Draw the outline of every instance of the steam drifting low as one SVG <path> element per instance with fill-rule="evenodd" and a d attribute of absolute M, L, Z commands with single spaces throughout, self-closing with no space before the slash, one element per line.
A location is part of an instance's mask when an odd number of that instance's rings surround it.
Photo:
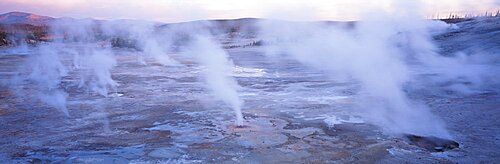
<path fill-rule="evenodd" d="M 31 47 L 35 52 L 19 70 L 27 70 L 28 74 L 20 74 L 14 77 L 8 85 L 12 86 L 32 84 L 30 92 L 16 87 L 11 87 L 19 97 L 26 97 L 58 109 L 67 117 L 71 117 L 71 109 L 67 108 L 67 101 L 72 95 L 66 92 L 67 88 L 74 87 L 92 97 L 106 98 L 120 90 L 120 81 L 113 78 L 113 69 L 121 64 L 114 58 L 124 52 L 134 52 L 138 65 L 147 66 L 152 65 L 179 69 L 191 67 L 191 60 L 201 68 L 205 80 L 203 84 L 216 98 L 232 109 L 236 119 L 235 124 L 241 127 L 244 123 L 242 109 L 245 102 L 241 95 L 242 86 L 238 84 L 237 78 L 232 77 L 234 69 L 241 67 L 234 64 L 227 50 L 236 47 L 257 47 L 263 49 L 266 55 L 276 58 L 282 57 L 294 59 L 304 65 L 324 72 L 328 76 L 335 80 L 359 84 L 360 88 L 355 93 L 356 111 L 365 121 L 378 126 L 389 134 L 413 134 L 446 138 L 452 138 L 442 120 L 433 114 L 428 106 L 421 102 L 412 99 L 409 95 L 416 88 L 460 78 L 461 83 L 451 88 L 469 94 L 482 85 L 483 81 L 489 77 L 483 69 L 471 63 L 469 54 L 459 53 L 445 56 L 440 53 L 432 38 L 435 34 L 458 27 L 438 21 L 424 20 L 412 10 L 406 11 L 372 12 L 365 15 L 361 21 L 344 23 L 334 22 L 297 22 L 265 19 L 257 20 L 240 20 L 248 25 L 234 24 L 223 21 L 212 23 L 205 21 L 164 25 L 149 22 L 135 21 L 106 21 L 62 19 L 54 22 L 49 26 L 51 40 Z M 238 45 L 231 45 L 227 43 L 228 38 L 249 42 Z M 422 74 L 436 74 L 440 76 L 424 82 Z M 422 69 L 421 74 L 416 74 L 415 69 Z"/>

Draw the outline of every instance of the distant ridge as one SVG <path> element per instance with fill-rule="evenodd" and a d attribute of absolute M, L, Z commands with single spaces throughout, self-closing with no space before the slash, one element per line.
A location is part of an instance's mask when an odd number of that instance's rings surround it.
<path fill-rule="evenodd" d="M 50 22 L 55 20 L 55 18 L 28 13 L 23 12 L 19 12 L 15 11 L 17 12 L 11 12 L 3 14 L 0 15 L 0 24 L 23 24 L 40 25 L 44 25 Z"/>
<path fill-rule="evenodd" d="M 258 18 L 248 18 L 226 19 L 214 19 L 200 20 L 196 20 L 181 22 L 172 22 L 168 23 L 142 20 L 128 19 L 102 20 L 97 19 L 93 18 L 89 18 L 77 19 L 69 17 L 63 17 L 57 18 L 46 16 L 39 15 L 30 13 L 17 11 L 7 12 L 9 13 L 0 14 L 0 25 L 12 25 L 17 24 L 34 25 L 38 26 L 43 25 L 47 25 L 54 21 L 59 21 L 90 20 L 98 22 L 111 21 L 127 21 L 132 22 L 153 23 L 161 26 L 176 25 L 180 25 L 188 23 L 211 22 L 222 25 L 230 25 L 234 23 L 239 24 L 253 24 L 259 21 L 266 20 L 285 22 L 302 22 L 300 21 L 290 21 L 274 19 Z M 472 20 L 477 17 L 469 18 L 462 18 L 459 17 L 455 18 L 438 19 L 447 23 L 457 23 Z M 358 21 L 332 21 L 325 20 L 321 21 L 311 21 L 314 22 L 320 22 L 329 24 L 346 23 L 350 24 L 354 24 Z M 490 17 L 499 17 L 499 14 Z"/>

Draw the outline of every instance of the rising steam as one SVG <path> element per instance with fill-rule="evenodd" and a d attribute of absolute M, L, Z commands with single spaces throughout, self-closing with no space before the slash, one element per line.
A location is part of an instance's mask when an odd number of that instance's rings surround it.
<path fill-rule="evenodd" d="M 339 24 L 335 25 L 324 23 L 301 23 L 266 21 L 260 24 L 261 35 L 262 39 L 268 42 L 267 55 L 285 54 L 307 65 L 321 70 L 325 70 L 333 77 L 343 77 L 347 76 L 361 84 L 361 90 L 358 94 L 358 107 L 365 119 L 383 128 L 386 132 L 399 134 L 406 133 L 437 136 L 447 138 L 451 138 L 442 121 L 431 113 L 429 108 L 423 104 L 409 99 L 404 89 L 412 77 L 410 71 L 411 63 L 418 62 L 430 65 L 427 59 L 431 58 L 436 60 L 441 59 L 436 52 L 430 37 L 431 30 L 437 26 L 443 27 L 441 23 L 426 21 L 411 15 L 390 16 L 386 13 L 371 13 L 361 21 L 351 26 Z"/>
<path fill-rule="evenodd" d="M 204 70 L 206 82 L 209 89 L 213 92 L 216 97 L 232 107 L 235 113 L 236 117 L 236 125 L 241 126 L 243 125 L 243 116 L 241 110 L 243 102 L 239 97 L 237 90 L 240 87 L 236 81 L 231 75 L 234 67 L 232 61 L 228 60 L 228 56 L 226 52 L 217 45 L 216 42 L 205 36 L 195 36 L 192 44 L 189 51 L 197 58 L 199 62 L 202 66 L 206 67 Z"/>
<path fill-rule="evenodd" d="M 260 31 L 258 38 L 264 41 L 267 55 L 284 55 L 316 69 L 326 71 L 334 80 L 348 80 L 360 84 L 361 88 L 356 96 L 358 110 L 366 120 L 379 126 L 387 132 L 397 134 L 407 133 L 450 138 L 443 122 L 431 112 L 430 107 L 409 98 L 409 87 L 429 84 L 421 81 L 421 75 L 413 73 L 416 68 L 422 68 L 424 73 L 440 75 L 440 77 L 432 79 L 432 83 L 444 82 L 459 79 L 462 83 L 454 89 L 469 92 L 464 86 L 481 86 L 484 70 L 468 62 L 471 57 L 466 54 L 457 54 L 447 57 L 441 55 L 432 38 L 435 33 L 451 28 L 457 28 L 438 21 L 422 20 L 414 3 L 395 3 L 398 10 L 387 12 L 372 11 L 363 16 L 361 21 L 353 23 L 295 22 L 272 20 L 261 20 L 258 24 Z M 30 73 L 20 81 L 28 81 L 36 91 L 30 97 L 58 109 L 69 117 L 66 100 L 69 95 L 66 90 L 68 85 L 75 85 L 80 89 L 106 97 L 113 92 L 117 92 L 118 82 L 113 79 L 112 69 L 119 64 L 115 58 L 119 49 L 136 52 L 139 63 L 146 66 L 151 59 L 166 67 L 181 64 L 169 55 L 173 50 L 184 51 L 193 56 L 203 69 L 207 86 L 216 97 L 231 107 L 235 111 L 237 125 L 242 126 L 244 121 L 241 109 L 244 102 L 238 94 L 239 86 L 235 78 L 231 76 L 234 66 L 228 55 L 212 33 L 227 32 L 200 22 L 172 25 L 167 28 L 151 22 L 131 21 L 104 21 L 61 19 L 50 25 L 51 42 L 38 45 L 35 55 L 29 57 L 23 68 Z M 79 79 L 63 80 L 68 74 Z"/>
<path fill-rule="evenodd" d="M 28 68 L 30 73 L 27 78 L 28 81 L 33 83 L 33 86 L 35 86 L 34 94 L 23 93 L 41 101 L 61 111 L 67 116 L 69 116 L 69 113 L 67 109 L 66 104 L 67 93 L 60 87 L 62 79 L 68 73 L 66 68 L 63 64 L 57 52 L 48 45 L 40 45 L 37 50 L 38 53 L 30 57 L 27 61 L 25 67 Z"/>

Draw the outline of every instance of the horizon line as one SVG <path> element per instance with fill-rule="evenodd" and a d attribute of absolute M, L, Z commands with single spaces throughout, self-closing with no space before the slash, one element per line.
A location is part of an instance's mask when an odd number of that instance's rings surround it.
<path fill-rule="evenodd" d="M 37 13 L 30 12 L 18 10 L 14 10 L 9 12 L 1 13 L 0 15 L 5 15 L 11 13 L 21 13 L 40 16 L 47 17 L 54 19 L 62 19 L 67 18 L 71 19 L 82 20 L 89 19 L 99 21 L 118 21 L 122 20 L 137 21 L 142 21 L 154 23 L 174 24 L 183 23 L 195 22 L 200 21 L 218 21 L 231 20 L 254 19 L 271 20 L 293 22 L 356 22 L 361 21 L 361 19 L 349 20 L 322 19 L 314 20 L 291 20 L 276 18 L 254 17 L 249 17 L 227 18 L 215 18 L 201 19 L 197 19 L 178 21 L 174 21 L 170 22 L 153 20 L 132 18 L 115 18 L 117 19 L 109 18 L 88 17 L 78 18 L 68 16 L 63 16 L 59 17 L 55 16 L 42 15 Z M 462 14 L 451 12 L 444 15 L 446 17 L 440 17 L 440 14 L 431 14 L 431 16 L 427 16 L 421 19 L 428 20 L 442 20 L 453 19 L 472 18 L 494 16 L 500 16 L 500 8 L 499 10 L 485 11 L 481 14 L 474 14 L 468 13 Z"/>

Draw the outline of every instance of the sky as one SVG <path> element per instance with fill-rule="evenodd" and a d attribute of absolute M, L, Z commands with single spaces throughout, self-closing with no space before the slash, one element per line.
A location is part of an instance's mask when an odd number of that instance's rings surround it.
<path fill-rule="evenodd" d="M 454 13 L 462 14 L 469 13 L 483 13 L 486 11 L 496 11 L 500 9 L 500 0 L 423 0 L 419 3 L 415 3 L 417 0 L 0 0 L 0 13 L 4 13 L 14 11 L 20 11 L 55 17 L 91 18 L 104 19 L 138 19 L 163 22 L 177 22 L 207 19 L 227 19 L 251 17 L 258 18 L 271 18 L 293 20 L 357 20 L 364 12 L 372 10 L 379 10 L 392 11 L 398 8 L 394 2 L 399 3 L 408 3 L 412 5 L 421 12 L 422 17 L 434 17 L 439 14 L 442 17 Z"/>

